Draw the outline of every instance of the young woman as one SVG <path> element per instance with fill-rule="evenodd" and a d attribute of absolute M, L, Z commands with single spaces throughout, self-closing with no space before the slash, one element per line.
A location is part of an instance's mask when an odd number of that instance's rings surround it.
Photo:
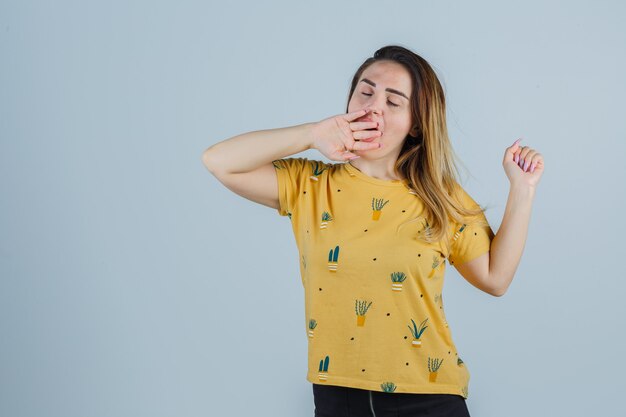
<path fill-rule="evenodd" d="M 494 235 L 481 207 L 460 186 L 452 147 L 447 134 L 444 91 L 432 68 L 423 58 L 402 46 L 384 46 L 362 64 L 353 77 L 346 114 L 296 126 L 245 133 L 213 145 L 203 153 L 203 162 L 211 173 L 228 188 L 245 198 L 276 209 L 291 220 L 300 255 L 301 278 L 305 291 L 305 330 L 309 343 L 307 380 L 312 382 L 316 416 L 469 416 L 467 406 L 469 371 L 456 350 L 443 309 L 442 291 L 446 260 L 470 283 L 490 295 L 503 296 L 515 274 L 525 243 L 533 198 L 544 168 L 542 155 L 533 149 L 519 145 L 519 139 L 504 151 L 503 167 L 510 182 L 508 200 L 499 231 Z M 310 149 L 315 149 L 337 164 L 288 156 Z"/>

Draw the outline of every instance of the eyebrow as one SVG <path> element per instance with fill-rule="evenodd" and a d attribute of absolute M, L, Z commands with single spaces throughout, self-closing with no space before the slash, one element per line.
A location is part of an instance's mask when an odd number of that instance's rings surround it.
<path fill-rule="evenodd" d="M 403 93 L 402 92 L 395 89 L 390 88 L 386 88 L 386 91 L 399 95 L 409 100 L 409 98 Z M 376 84 L 372 81 L 366 78 L 364 78 L 360 81 L 363 82 L 364 82 L 374 87 L 376 87 Z"/>

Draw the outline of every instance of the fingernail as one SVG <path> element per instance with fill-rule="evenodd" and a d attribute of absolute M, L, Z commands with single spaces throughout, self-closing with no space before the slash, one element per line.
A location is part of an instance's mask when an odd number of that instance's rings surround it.
<path fill-rule="evenodd" d="M 513 144 L 513 145 L 518 144 L 521 140 L 521 138 L 517 139 Z"/>
<path fill-rule="evenodd" d="M 381 143 L 379 143 L 379 148 L 382 148 L 383 144 Z"/>
<path fill-rule="evenodd" d="M 529 161 L 527 161 L 524 163 L 523 170 L 525 171 L 527 170 L 529 163 Z"/>
<path fill-rule="evenodd" d="M 519 155 L 516 154 L 514 157 L 514 162 L 517 163 L 519 162 Z"/>
<path fill-rule="evenodd" d="M 349 158 L 349 160 L 353 160 L 361 157 L 359 156 L 354 156 L 356 157 Z"/>
<path fill-rule="evenodd" d="M 530 171 L 531 173 L 534 172 L 536 165 L 536 163 L 533 163 L 531 166 Z"/>

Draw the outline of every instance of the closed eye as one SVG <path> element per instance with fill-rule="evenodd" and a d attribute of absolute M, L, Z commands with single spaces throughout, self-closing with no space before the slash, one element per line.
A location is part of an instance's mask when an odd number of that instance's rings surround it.
<path fill-rule="evenodd" d="M 389 100 L 387 102 L 394 107 L 399 107 L 399 105 L 394 103 Z M 367 96 L 371 96 L 373 94 L 363 93 L 362 94 Z"/>

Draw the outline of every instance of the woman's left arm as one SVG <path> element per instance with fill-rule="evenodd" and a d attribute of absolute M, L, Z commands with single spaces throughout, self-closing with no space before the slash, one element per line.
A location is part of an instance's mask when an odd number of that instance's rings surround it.
<path fill-rule="evenodd" d="M 504 294 L 512 281 L 520 261 L 525 244 L 536 187 L 544 171 L 544 164 L 542 155 L 530 147 L 519 147 L 519 138 L 512 146 L 506 149 L 503 162 L 503 166 L 510 183 L 510 188 L 507 202 L 502 222 L 491 243 L 490 252 L 474 260 L 456 266 L 457 270 L 470 282 L 477 287 L 495 296 L 500 296 Z"/>

